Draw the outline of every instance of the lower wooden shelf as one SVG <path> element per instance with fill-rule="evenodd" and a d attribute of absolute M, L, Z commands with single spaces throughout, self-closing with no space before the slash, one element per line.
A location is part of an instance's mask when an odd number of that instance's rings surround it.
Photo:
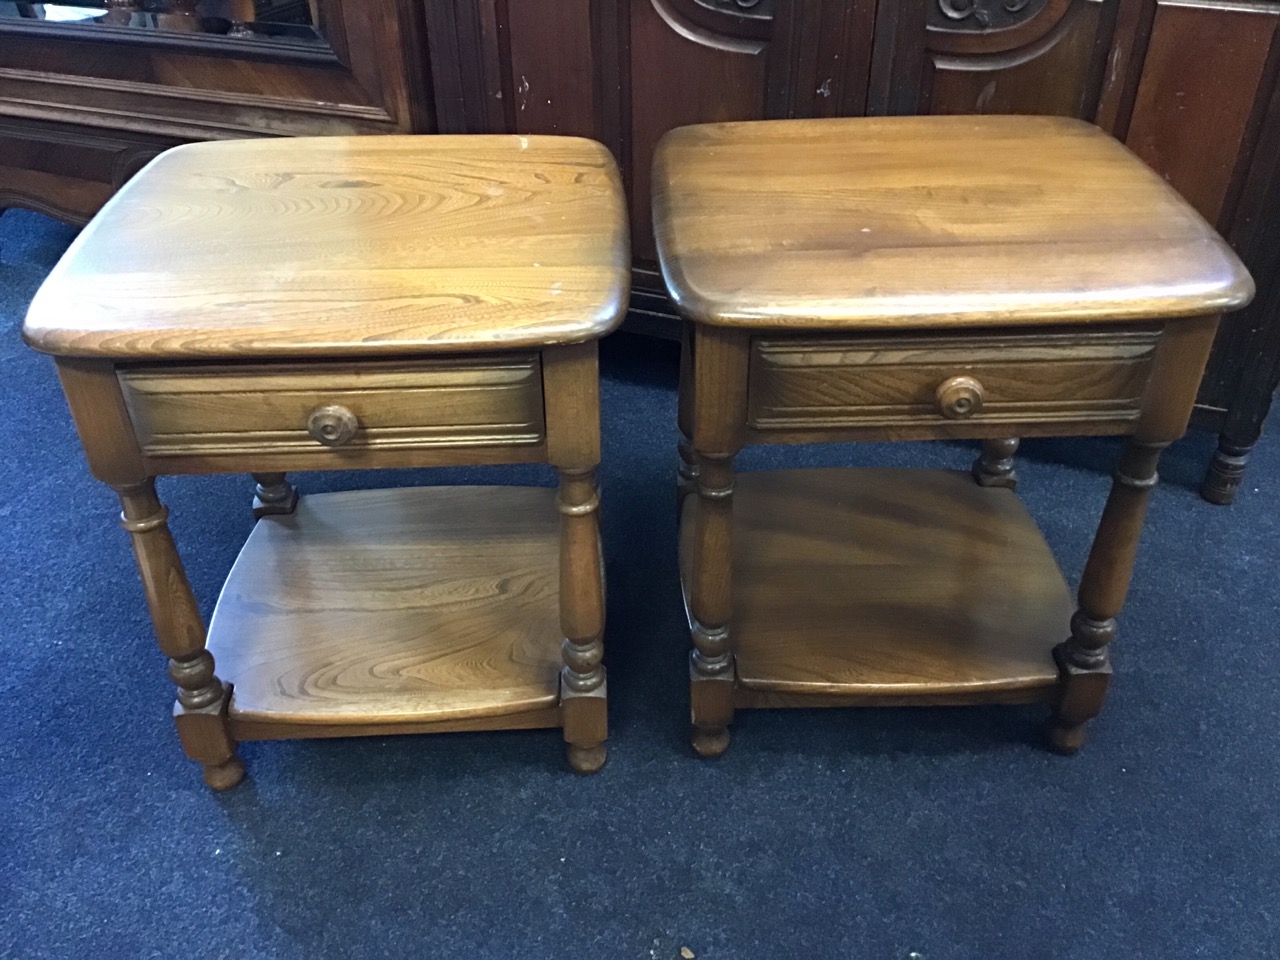
<path fill-rule="evenodd" d="M 1059 677 L 1051 650 L 1068 636 L 1073 600 L 1055 560 L 1036 525 L 1012 490 L 979 487 L 968 473 L 893 469 L 816 469 L 738 474 L 734 498 L 731 646 L 735 657 L 737 707 L 763 707 L 1031 702 L 1050 698 Z M 697 496 L 689 496 L 682 531 L 683 563 L 690 563 Z"/>
<path fill-rule="evenodd" d="M 259 519 L 229 576 L 212 617 L 208 643 L 221 678 L 234 686 L 228 717 L 236 739 L 359 735 L 375 733 L 560 726 L 559 533 L 554 489 L 508 487 L 428 487 L 302 496 L 294 514 Z"/>

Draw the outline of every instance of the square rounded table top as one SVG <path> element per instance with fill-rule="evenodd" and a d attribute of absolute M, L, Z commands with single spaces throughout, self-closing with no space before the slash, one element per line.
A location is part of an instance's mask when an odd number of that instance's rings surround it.
<path fill-rule="evenodd" d="M 1243 306 L 1253 296 L 1253 282 L 1236 256 L 1208 224 L 1167 184 L 1122 145 L 1091 124 L 1063 118 L 995 116 L 987 117 L 909 117 L 749 122 L 700 125 L 669 132 L 657 149 L 653 170 L 654 221 L 663 276 L 682 315 L 698 323 L 747 328 L 900 328 L 1122 321 L 1214 314 Z"/>
<path fill-rule="evenodd" d="M 167 151 L 142 170 L 91 221 L 49 276 L 30 307 L 23 333 L 33 348 L 57 355 L 129 359 L 228 358 L 395 355 L 536 347 L 589 340 L 613 330 L 625 313 L 631 275 L 625 204 L 615 161 L 602 145 L 580 138 L 503 136 L 372 136 L 250 140 L 191 144 Z"/>

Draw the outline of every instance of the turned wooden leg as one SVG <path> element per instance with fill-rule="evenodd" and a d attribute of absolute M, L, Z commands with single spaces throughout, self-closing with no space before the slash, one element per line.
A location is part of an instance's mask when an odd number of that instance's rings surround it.
<path fill-rule="evenodd" d="M 286 515 L 294 513 L 298 500 L 298 494 L 296 488 L 288 482 L 284 473 L 254 473 L 252 478 L 256 481 L 255 496 L 253 503 L 253 513 L 256 519 L 271 515 Z"/>
<path fill-rule="evenodd" d="M 115 486 L 123 510 L 120 524 L 129 532 L 159 647 L 170 659 L 169 673 L 178 688 L 173 714 L 179 737 L 187 755 L 202 764 L 205 782 L 214 790 L 225 790 L 241 782 L 245 768 L 235 752 L 235 742 L 229 734 L 226 714 L 230 691 L 216 676 L 213 656 L 205 649 L 205 628 L 167 523 L 168 510 L 159 502 L 152 478 L 139 483 Z"/>
<path fill-rule="evenodd" d="M 607 688 L 605 670 L 602 664 L 604 615 L 603 559 L 598 526 L 599 497 L 596 489 L 594 469 L 560 469 L 557 504 L 561 517 L 560 554 L 560 616 L 564 639 L 562 644 L 561 699 L 563 731 L 570 766 L 579 773 L 591 773 L 600 770 L 607 760 Z"/>
<path fill-rule="evenodd" d="M 1082 577 L 1078 596 L 1079 606 L 1071 621 L 1071 636 L 1053 651 L 1060 673 L 1058 697 L 1050 730 L 1052 746 L 1062 753 L 1074 753 L 1083 745 L 1086 723 L 1100 712 L 1111 677 L 1109 646 L 1116 632 L 1116 616 L 1121 612 L 1127 592 L 1150 493 L 1158 481 L 1156 464 L 1167 443 L 1145 443 L 1131 440 L 1114 475 L 1112 488 Z"/>
<path fill-rule="evenodd" d="M 735 673 L 729 635 L 731 610 L 733 456 L 713 457 L 698 453 L 696 461 L 698 505 L 690 570 L 689 605 L 693 648 L 690 659 L 691 719 L 693 727 L 692 746 L 701 757 L 714 757 L 723 754 L 730 742 L 729 725 L 733 720 Z"/>
<path fill-rule="evenodd" d="M 1017 481 L 1014 458 L 1020 442 L 1017 437 L 1007 439 L 991 439 L 983 441 L 982 452 L 972 465 L 972 473 L 977 483 L 984 487 L 1000 487 L 1016 489 Z"/>
<path fill-rule="evenodd" d="M 1269 295 L 1263 294 L 1233 319 L 1232 326 L 1238 331 L 1248 331 L 1246 355 L 1236 381 L 1221 428 L 1219 446 L 1201 488 L 1201 494 L 1208 502 L 1224 505 L 1234 502 L 1245 472 L 1249 454 L 1258 442 L 1280 384 L 1280 293 L 1273 287 Z M 1275 276 L 1280 267 L 1280 243 L 1262 244 L 1250 266 L 1257 276 Z M 1280 209 L 1280 179 L 1273 178 L 1271 209 Z M 1263 216 L 1258 222 L 1268 222 Z"/>

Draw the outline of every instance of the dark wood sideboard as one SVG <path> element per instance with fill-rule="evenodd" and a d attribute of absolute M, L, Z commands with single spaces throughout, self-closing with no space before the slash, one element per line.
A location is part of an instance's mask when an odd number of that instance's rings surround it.
<path fill-rule="evenodd" d="M 636 266 L 631 326 L 661 332 L 675 326 L 654 265 L 648 169 L 657 140 L 669 128 L 700 121 L 779 117 L 990 112 L 1059 114 L 1088 118 L 1125 142 L 1173 183 L 1234 245 L 1259 281 L 1254 305 L 1225 320 L 1199 396 L 1197 423 L 1221 432 L 1221 444 L 1204 485 L 1206 498 L 1230 503 L 1280 377 L 1280 0 L 348 0 L 74 0 L 72 5 L 0 2 L 0 206 L 27 206 L 73 221 L 84 221 L 151 156 L 175 142 L 248 136 L 406 132 L 502 132 L 579 134 L 604 141 L 621 162 L 630 196 Z M 974 263 L 974 271 L 999 271 L 999 263 Z"/>

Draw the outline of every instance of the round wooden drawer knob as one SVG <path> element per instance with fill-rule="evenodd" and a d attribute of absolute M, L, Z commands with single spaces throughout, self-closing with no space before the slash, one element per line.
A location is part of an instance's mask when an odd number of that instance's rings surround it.
<path fill-rule="evenodd" d="M 342 406 L 328 405 L 314 408 L 307 417 L 307 430 L 311 437 L 323 445 L 333 447 L 344 445 L 352 439 L 358 427 L 358 420 L 350 410 Z"/>
<path fill-rule="evenodd" d="M 965 419 L 979 412 L 984 404 L 985 392 L 980 382 L 972 377 L 962 375 L 949 378 L 937 387 L 936 396 L 940 413 L 948 419 Z"/>

